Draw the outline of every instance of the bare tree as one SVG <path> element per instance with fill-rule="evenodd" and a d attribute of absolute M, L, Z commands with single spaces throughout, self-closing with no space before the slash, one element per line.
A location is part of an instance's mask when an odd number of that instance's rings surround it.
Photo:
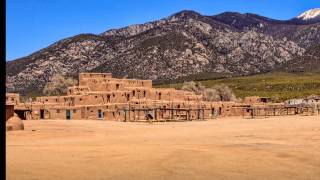
<path fill-rule="evenodd" d="M 208 101 L 235 101 L 237 100 L 231 88 L 224 84 L 220 84 L 216 85 L 212 88 L 206 88 L 199 82 L 189 81 L 191 82 L 184 82 L 182 88 L 181 87 L 182 90 L 191 91 L 199 95 L 201 94 L 203 96 L 203 100 Z"/>
<path fill-rule="evenodd" d="M 203 98 L 203 100 L 208 101 L 220 101 L 220 96 L 219 96 L 217 91 L 215 89 L 207 88 L 202 92 Z"/>
<path fill-rule="evenodd" d="M 205 88 L 200 82 L 195 83 L 194 81 L 189 81 L 191 82 L 184 82 L 181 88 L 183 90 L 187 91 L 191 91 L 195 93 L 196 94 L 202 94 L 202 93 Z"/>
<path fill-rule="evenodd" d="M 224 84 L 220 84 L 216 85 L 212 88 L 216 90 L 219 97 L 220 101 L 235 101 L 237 100 L 235 95 L 230 87 Z"/>
<path fill-rule="evenodd" d="M 67 78 L 63 76 L 60 74 L 55 74 L 51 79 L 51 81 L 46 84 L 43 90 L 43 93 L 46 95 L 62 95 L 67 93 L 67 88 L 71 86 L 73 86 L 77 84 L 77 80 L 76 80 L 72 78 Z"/>

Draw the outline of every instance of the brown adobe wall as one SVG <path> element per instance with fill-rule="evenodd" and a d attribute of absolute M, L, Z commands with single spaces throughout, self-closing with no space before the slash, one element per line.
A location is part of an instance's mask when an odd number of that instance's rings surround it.
<path fill-rule="evenodd" d="M 130 92 L 130 96 L 131 98 L 129 99 L 152 99 L 151 89 L 150 88 L 138 87 L 126 87 L 125 89 Z"/>
<path fill-rule="evenodd" d="M 90 88 L 87 86 L 74 86 L 72 87 L 68 87 L 67 95 L 80 95 L 84 94 L 88 92 L 90 92 Z"/>
<path fill-rule="evenodd" d="M 75 119 L 79 120 L 84 119 L 86 118 L 82 117 L 81 116 L 81 110 L 83 110 L 79 107 L 56 107 L 48 110 L 50 115 L 51 119 L 57 119 L 66 120 L 67 118 L 67 111 L 71 112 L 70 113 L 70 120 Z"/>
<path fill-rule="evenodd" d="M 152 88 L 152 80 L 146 80 L 130 79 L 117 79 L 124 83 L 125 87 L 139 87 Z"/>
<path fill-rule="evenodd" d="M 20 95 L 15 93 L 6 93 L 6 104 L 18 105 L 20 102 Z"/>
<path fill-rule="evenodd" d="M 112 73 L 79 73 L 79 82 L 82 82 L 88 79 L 99 78 L 105 79 L 110 78 L 112 78 Z"/>
<path fill-rule="evenodd" d="M 14 115 L 14 105 L 6 105 L 6 111 L 5 109 L 6 113 L 6 121 L 11 117 L 15 116 Z"/>

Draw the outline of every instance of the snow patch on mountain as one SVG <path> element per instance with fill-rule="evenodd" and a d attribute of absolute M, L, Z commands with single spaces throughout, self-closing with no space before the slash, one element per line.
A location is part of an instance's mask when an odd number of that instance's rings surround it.
<path fill-rule="evenodd" d="M 299 18 L 297 19 L 308 20 L 320 17 L 320 8 L 314 8 L 316 9 L 312 9 L 307 11 L 303 13 L 296 18 Z"/>

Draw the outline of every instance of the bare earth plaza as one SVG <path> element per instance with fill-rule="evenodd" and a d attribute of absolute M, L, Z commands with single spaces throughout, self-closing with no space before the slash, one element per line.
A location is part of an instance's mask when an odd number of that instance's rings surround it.
<path fill-rule="evenodd" d="M 35 101 L 21 103 L 19 94 L 7 93 L 6 109 L 7 117 L 7 179 L 162 179 L 210 179 L 214 177 L 221 179 L 280 179 L 318 179 L 320 175 L 320 130 L 319 99 L 315 97 L 307 99 L 293 100 L 280 103 L 272 103 L 268 98 L 254 97 L 247 97 L 241 102 L 214 102 L 204 101 L 202 97 L 191 92 L 184 91 L 171 88 L 152 88 L 152 80 L 120 79 L 112 78 L 111 73 L 79 73 L 79 86 L 69 87 L 67 96 L 57 96 L 37 97 Z"/>

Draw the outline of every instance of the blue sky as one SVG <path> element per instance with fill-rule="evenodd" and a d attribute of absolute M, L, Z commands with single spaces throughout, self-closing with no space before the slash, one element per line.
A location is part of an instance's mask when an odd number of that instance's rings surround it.
<path fill-rule="evenodd" d="M 82 33 L 100 33 L 112 28 L 118 28 L 132 24 L 142 23 L 163 18 L 182 10 L 193 10 L 205 15 L 214 15 L 226 11 L 230 11 L 246 13 L 246 12 L 255 13 L 272 18 L 279 19 L 289 19 L 296 16 L 305 11 L 313 8 L 320 7 L 320 0 L 134 0 L 39 0 L 6 0 L 6 60 L 11 60 L 28 55 L 40 49 L 44 48 L 61 39 L 76 35 Z"/>

